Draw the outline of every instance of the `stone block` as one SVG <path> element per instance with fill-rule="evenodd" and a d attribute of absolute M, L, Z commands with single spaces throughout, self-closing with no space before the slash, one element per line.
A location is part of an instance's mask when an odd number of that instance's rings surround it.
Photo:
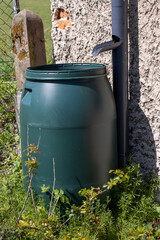
<path fill-rule="evenodd" d="M 20 12 L 13 18 L 11 27 L 11 31 L 13 46 L 14 57 L 17 86 L 20 89 L 22 89 L 25 80 L 24 75 L 27 67 L 31 66 L 38 65 L 46 64 L 46 60 L 45 43 L 43 25 L 41 18 L 36 14 L 31 11 L 25 9 Z"/>

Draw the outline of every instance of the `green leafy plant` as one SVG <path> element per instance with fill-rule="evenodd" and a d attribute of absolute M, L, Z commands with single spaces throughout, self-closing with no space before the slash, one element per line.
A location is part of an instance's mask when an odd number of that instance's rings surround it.
<path fill-rule="evenodd" d="M 32 182 L 35 172 L 39 165 L 37 159 L 38 154 L 40 154 L 39 145 L 29 144 L 25 152 L 27 159 L 26 164 L 28 167 L 28 177 L 29 181 L 27 193 L 24 189 L 23 182 L 21 158 L 18 154 L 19 138 L 16 129 L 15 121 L 14 102 L 10 94 L 16 90 L 5 84 L 1 86 L 0 93 L 0 166 L 0 239 L 31 239 L 33 240 L 42 239 L 93 240 L 121 240 L 127 239 L 138 240 L 144 240 L 160 239 L 160 207 L 155 201 L 155 191 L 159 184 L 158 179 L 151 174 L 145 177 L 141 174 L 139 165 L 131 163 L 123 169 L 110 170 L 111 178 L 105 183 L 103 187 L 92 187 L 89 189 L 80 189 L 79 194 L 82 199 L 81 205 L 77 206 L 71 203 L 62 189 L 55 189 L 55 184 L 56 178 L 53 179 L 53 188 L 44 185 L 41 187 L 42 191 L 50 193 L 51 199 L 49 209 L 46 209 L 44 200 L 42 196 L 36 196 L 32 187 Z M 53 168 L 55 177 L 55 163 L 53 158 Z M 63 207 L 63 215 L 62 212 L 62 205 Z"/>
<path fill-rule="evenodd" d="M 3 189 L 5 193 L 6 202 L 2 206 L 2 198 L 1 201 L 1 217 L 3 224 L 1 228 L 1 234 L 9 239 L 13 239 L 10 235 L 23 239 L 109 239 L 158 239 L 160 234 L 160 227 L 159 208 L 158 204 L 154 202 L 154 192 L 158 185 L 158 181 L 152 176 L 148 177 L 147 181 L 143 179 L 139 169 L 139 165 L 131 164 L 124 169 L 111 170 L 112 177 L 102 188 L 98 187 L 92 187 L 89 189 L 82 189 L 78 192 L 82 198 L 82 204 L 79 206 L 71 205 L 69 200 L 64 194 L 63 190 L 52 189 L 52 191 L 44 185 L 41 187 L 43 192 L 49 192 L 53 196 L 51 209 L 47 210 L 42 197 L 34 200 L 34 196 L 30 181 L 27 194 L 22 189 L 22 175 L 16 175 L 17 169 L 9 172 L 11 174 L 4 174 L 3 181 Z M 27 155 L 28 159 L 26 163 L 29 169 L 28 173 L 30 180 L 34 177 L 34 171 L 38 166 L 36 155 L 40 153 L 37 147 L 32 144 L 27 147 Z M 68 207 L 62 216 L 61 211 L 61 202 L 65 203 Z M 11 223 L 10 215 L 17 220 L 15 224 Z M 99 196 L 103 196 L 103 202 L 102 203 Z M 20 187 L 19 191 L 15 191 L 16 187 Z M 11 224 L 12 228 L 10 228 L 8 224 Z M 10 211 L 9 216 L 6 212 Z M 31 194 L 28 194 L 29 190 Z"/>

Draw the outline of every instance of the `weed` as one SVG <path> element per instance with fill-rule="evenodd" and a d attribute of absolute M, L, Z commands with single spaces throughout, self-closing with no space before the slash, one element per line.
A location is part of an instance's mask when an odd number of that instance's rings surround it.
<path fill-rule="evenodd" d="M 34 176 L 34 169 L 38 168 L 38 163 L 35 156 L 40 153 L 37 147 L 32 144 L 28 146 L 26 154 L 28 158 L 26 162 L 29 169 L 28 173 L 30 178 L 27 194 L 22 187 L 22 176 L 19 163 L 7 172 L 3 172 L 0 183 L 2 190 L 0 197 L 1 221 L 1 227 L 0 232 L 4 239 L 13 239 L 13 236 L 18 239 L 95 239 L 158 239 L 160 234 L 159 223 L 160 221 L 158 204 L 154 202 L 154 192 L 158 185 L 158 181 L 151 175 L 147 181 L 143 179 L 139 169 L 139 165 L 132 164 L 123 169 L 111 170 L 112 178 L 101 188 L 82 189 L 79 193 L 82 198 L 82 202 L 81 206 L 71 205 L 69 201 L 62 190 L 57 190 L 53 187 L 52 192 L 44 184 L 42 187 L 42 192 L 49 192 L 53 197 L 53 203 L 50 209 L 46 210 L 44 201 L 41 196 L 35 199 L 32 187 L 32 179 Z M 99 196 L 109 191 L 111 191 L 110 196 L 105 195 L 105 201 L 101 203 Z M 65 203 L 67 207 L 63 215 L 61 213 L 61 202 Z M 31 194 L 29 196 L 29 190 Z"/>

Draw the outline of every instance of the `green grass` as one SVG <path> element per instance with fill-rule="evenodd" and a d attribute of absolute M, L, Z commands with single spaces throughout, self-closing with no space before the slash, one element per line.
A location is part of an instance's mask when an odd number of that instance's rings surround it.
<path fill-rule="evenodd" d="M 50 63 L 52 62 L 52 49 L 51 32 L 51 24 L 52 26 L 51 19 L 51 7 L 50 0 L 20 0 L 20 10 L 26 9 L 30 10 L 39 15 L 43 22 L 44 27 L 45 41 L 46 50 L 47 58 L 47 62 Z"/>

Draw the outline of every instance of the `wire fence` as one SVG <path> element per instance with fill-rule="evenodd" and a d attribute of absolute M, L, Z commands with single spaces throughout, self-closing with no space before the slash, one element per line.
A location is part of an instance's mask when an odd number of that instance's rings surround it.
<path fill-rule="evenodd" d="M 15 80 L 14 73 L 14 64 L 12 47 L 11 32 L 11 22 L 14 15 L 14 9 L 13 0 L 0 0 L 0 74 L 1 84 L 9 81 L 13 81 Z"/>
<path fill-rule="evenodd" d="M 15 119 L 15 113 L 14 115 L 15 110 L 14 97 L 15 97 L 17 88 L 16 83 L 14 64 L 14 59 L 12 46 L 11 31 L 11 23 L 13 18 L 16 13 L 18 13 L 17 4 L 18 0 L 0 0 L 0 142 L 2 146 L 6 139 L 4 136 L 6 126 L 9 127 L 11 123 L 12 129 L 15 129 L 15 120 L 13 122 L 13 118 Z"/>

